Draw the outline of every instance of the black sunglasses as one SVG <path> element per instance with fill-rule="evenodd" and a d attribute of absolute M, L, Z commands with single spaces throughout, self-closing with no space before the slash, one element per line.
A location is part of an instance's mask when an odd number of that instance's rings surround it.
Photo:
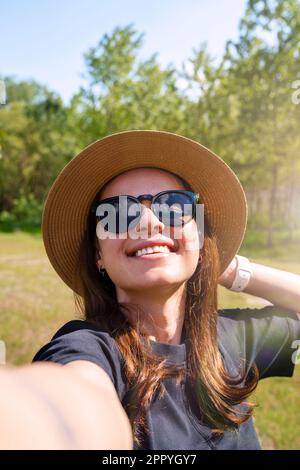
<path fill-rule="evenodd" d="M 143 208 L 141 201 L 147 200 L 151 201 L 151 209 L 159 220 L 168 226 L 183 226 L 195 217 L 196 211 L 196 204 L 200 201 L 199 194 L 191 191 L 183 190 L 165 190 L 154 195 L 148 194 L 144 194 L 137 197 L 129 195 L 124 195 L 116 196 L 96 201 L 92 205 L 92 212 L 95 214 L 97 222 L 101 222 L 105 231 L 116 233 L 123 233 L 137 225 L 141 217 Z"/>

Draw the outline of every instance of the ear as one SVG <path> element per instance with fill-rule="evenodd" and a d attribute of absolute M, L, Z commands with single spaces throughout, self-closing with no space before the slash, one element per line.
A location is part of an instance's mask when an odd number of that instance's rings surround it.
<path fill-rule="evenodd" d="M 101 268 L 103 267 L 102 262 L 101 256 L 100 255 L 100 251 L 97 251 L 96 254 L 95 261 L 97 268 Z"/>

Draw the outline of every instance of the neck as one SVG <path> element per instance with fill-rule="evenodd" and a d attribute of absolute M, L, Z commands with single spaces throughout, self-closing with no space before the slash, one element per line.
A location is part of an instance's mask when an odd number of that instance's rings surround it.
<path fill-rule="evenodd" d="M 142 310 L 142 314 L 139 319 L 139 322 L 141 331 L 154 341 L 173 344 L 180 344 L 185 312 L 185 283 L 176 288 L 168 286 L 155 291 L 155 296 L 152 289 L 140 291 L 124 291 L 117 288 L 117 292 L 118 302 L 123 303 L 132 303 L 137 304 Z M 129 312 L 125 311 L 126 316 L 132 325 L 137 323 L 137 315 L 133 309 Z"/>

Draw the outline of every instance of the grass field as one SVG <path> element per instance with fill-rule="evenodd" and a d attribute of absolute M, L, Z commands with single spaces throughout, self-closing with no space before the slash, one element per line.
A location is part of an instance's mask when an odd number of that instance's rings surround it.
<path fill-rule="evenodd" d="M 72 291 L 63 283 L 53 269 L 46 255 L 40 235 L 33 235 L 20 232 L 9 234 L 0 233 L 0 339 L 6 343 L 6 363 L 17 365 L 30 362 L 36 351 L 50 339 L 59 326 L 75 316 Z M 258 405 L 255 412 L 255 423 L 264 449 L 300 449 L 300 366 L 296 366 L 293 378 L 274 378 L 262 380 L 252 398 Z M 291 246 L 267 254 L 265 250 L 255 254 L 245 251 L 240 253 L 248 256 L 253 261 L 300 274 L 299 246 Z M 245 307 L 259 307 L 265 305 L 262 300 L 243 294 L 232 293 L 220 287 L 220 308 Z"/>

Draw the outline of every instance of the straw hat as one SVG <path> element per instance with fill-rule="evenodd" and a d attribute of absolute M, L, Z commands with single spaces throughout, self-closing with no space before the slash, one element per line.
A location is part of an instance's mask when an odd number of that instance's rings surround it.
<path fill-rule="evenodd" d="M 150 166 L 172 171 L 185 179 L 200 196 L 200 201 L 204 206 L 210 224 L 216 236 L 221 268 L 220 274 L 225 270 L 239 249 L 245 234 L 247 219 L 247 204 L 244 191 L 236 175 L 222 159 L 200 144 L 183 136 L 167 132 L 151 130 L 132 130 L 113 134 L 96 141 L 85 148 L 64 167 L 55 180 L 46 198 L 42 218 L 42 231 L 45 248 L 50 261 L 57 273 L 72 290 L 82 295 L 76 267 L 80 243 L 84 232 L 87 216 L 94 198 L 104 184 L 117 175 L 127 170 L 140 167 Z"/>

